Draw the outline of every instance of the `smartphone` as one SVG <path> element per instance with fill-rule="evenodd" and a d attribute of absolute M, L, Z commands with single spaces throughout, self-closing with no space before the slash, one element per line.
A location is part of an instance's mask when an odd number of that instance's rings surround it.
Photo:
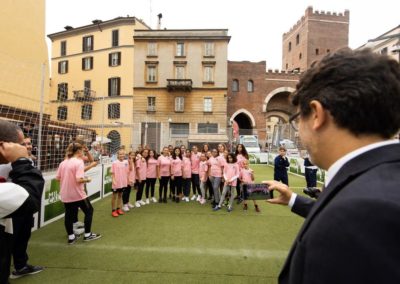
<path fill-rule="evenodd" d="M 262 183 L 260 184 L 247 184 L 247 187 L 243 190 L 246 190 L 245 194 L 249 200 L 261 200 L 272 199 L 273 197 L 273 190 L 269 191 L 268 188 L 269 188 L 267 184 Z"/>

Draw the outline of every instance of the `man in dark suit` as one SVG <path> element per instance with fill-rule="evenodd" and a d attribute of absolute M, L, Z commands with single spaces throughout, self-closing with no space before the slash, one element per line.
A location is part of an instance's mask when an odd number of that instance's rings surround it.
<path fill-rule="evenodd" d="M 274 181 L 267 181 L 270 187 L 280 193 L 275 199 L 269 200 L 270 203 L 289 205 L 294 212 L 306 218 L 291 249 L 279 277 L 279 283 L 331 284 L 344 283 L 400 283 L 400 141 L 392 139 L 400 128 L 400 67 L 398 63 L 386 56 L 374 54 L 368 50 L 359 51 L 341 50 L 325 57 L 305 73 L 298 84 L 292 102 L 299 110 L 290 120 L 297 120 L 299 135 L 303 145 L 309 153 L 312 163 L 328 171 L 324 189 L 317 201 L 294 194 L 285 184 Z"/>

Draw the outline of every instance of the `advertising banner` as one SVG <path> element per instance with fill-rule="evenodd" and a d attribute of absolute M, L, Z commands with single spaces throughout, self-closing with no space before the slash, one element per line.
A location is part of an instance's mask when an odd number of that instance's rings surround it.
<path fill-rule="evenodd" d="M 112 193 L 112 181 L 111 168 L 111 164 L 107 164 L 103 165 L 103 197 L 104 197 Z"/>

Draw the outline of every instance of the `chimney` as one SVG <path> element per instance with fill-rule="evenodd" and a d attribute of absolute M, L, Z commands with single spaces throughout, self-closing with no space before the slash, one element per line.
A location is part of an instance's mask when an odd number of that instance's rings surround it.
<path fill-rule="evenodd" d="M 68 25 L 63 28 L 68 31 L 73 29 L 73 27 Z"/>
<path fill-rule="evenodd" d="M 160 30 L 161 29 L 161 25 L 162 13 L 161 13 L 157 15 L 158 19 L 157 29 Z"/>

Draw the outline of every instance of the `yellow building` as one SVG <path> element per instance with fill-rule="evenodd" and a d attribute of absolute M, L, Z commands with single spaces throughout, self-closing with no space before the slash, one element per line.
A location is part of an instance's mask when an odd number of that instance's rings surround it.
<path fill-rule="evenodd" d="M 31 0 L 21 1 L 5 0 L 1 2 L 2 7 L 0 11 L 0 35 L 2 42 L 0 53 L 0 116 L 18 123 L 23 127 L 25 123 L 32 124 L 38 124 L 41 101 L 42 97 L 43 113 L 49 113 L 48 100 L 49 89 L 48 86 L 48 54 L 45 39 L 45 0 Z"/>
<path fill-rule="evenodd" d="M 133 63 L 135 54 L 133 37 L 136 29 L 150 29 L 145 23 L 134 17 L 120 17 L 107 21 L 95 20 L 89 25 L 75 28 L 66 26 L 64 31 L 48 35 L 52 42 L 52 73 L 50 99 L 51 103 L 51 112 L 53 119 L 78 125 L 96 130 L 96 134 L 100 137 L 107 137 L 112 140 L 110 149 L 113 153 L 121 145 L 125 145 L 128 149 L 133 143 L 133 134 L 132 130 L 133 116 L 132 107 L 133 103 L 134 69 Z"/>
<path fill-rule="evenodd" d="M 148 144 L 157 151 L 166 145 L 185 145 L 202 144 L 207 142 L 212 144 L 228 141 L 227 124 L 227 49 L 230 38 L 227 30 L 221 29 L 213 30 L 136 30 L 134 36 L 135 46 L 134 69 L 135 67 L 133 107 L 134 142 L 138 144 Z"/>

